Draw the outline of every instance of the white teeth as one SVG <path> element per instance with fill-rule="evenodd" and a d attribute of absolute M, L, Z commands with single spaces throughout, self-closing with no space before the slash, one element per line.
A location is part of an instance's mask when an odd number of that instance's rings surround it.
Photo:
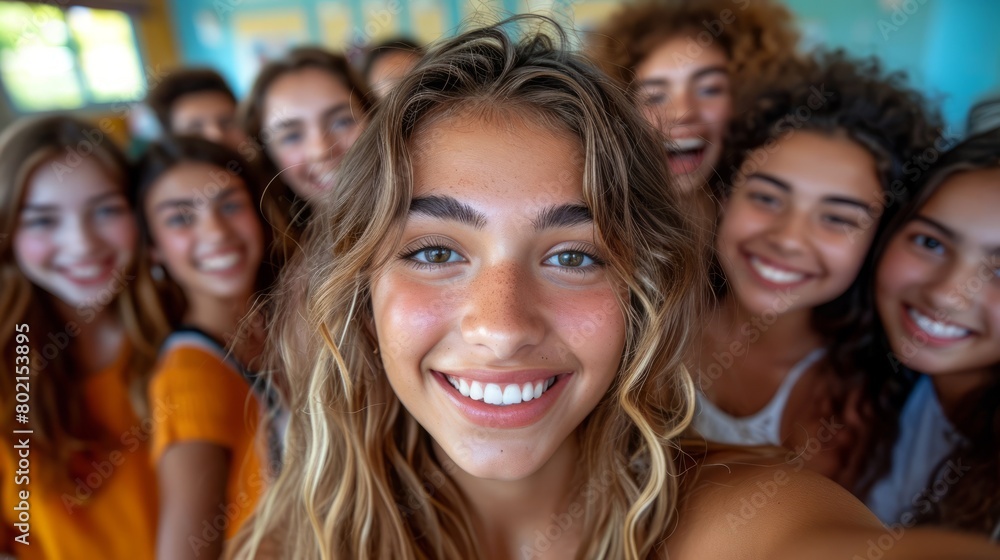
<path fill-rule="evenodd" d="M 505 405 L 518 404 L 522 402 L 520 386 L 511 384 L 506 386 L 503 391 L 502 402 Z"/>
<path fill-rule="evenodd" d="M 100 276 L 104 269 L 104 267 L 100 265 L 92 265 L 88 266 L 80 266 L 74 267 L 68 270 L 68 275 L 76 279 L 85 280 L 95 279 Z"/>
<path fill-rule="evenodd" d="M 703 148 L 706 144 L 706 140 L 699 138 L 680 138 L 672 139 L 664 144 L 670 152 L 679 152 L 695 150 Z"/>
<path fill-rule="evenodd" d="M 488 404 L 499 406 L 517 404 L 539 398 L 549 388 L 555 383 L 556 377 L 549 378 L 535 383 L 527 382 L 522 385 L 512 384 L 503 385 L 492 383 L 482 383 L 478 381 L 471 381 L 461 378 L 445 375 L 445 379 L 462 395 L 473 400 L 482 401 Z"/>
<path fill-rule="evenodd" d="M 469 397 L 474 400 L 484 400 L 484 391 L 483 386 L 480 382 L 476 381 L 472 381 L 470 385 L 470 393 Z"/>
<path fill-rule="evenodd" d="M 915 308 L 910 307 L 908 311 L 910 316 L 921 330 L 936 338 L 945 339 L 958 339 L 967 336 L 970 331 L 966 329 L 953 325 L 933 320 L 917 311 Z"/>
<path fill-rule="evenodd" d="M 207 257 L 200 260 L 200 267 L 202 270 L 209 271 L 225 270 L 233 266 L 239 262 L 240 258 L 239 254 L 235 253 L 229 253 L 229 254 L 211 257 Z"/>
<path fill-rule="evenodd" d="M 534 389 L 532 383 L 525 383 L 521 389 L 521 398 L 522 402 L 526 402 L 532 400 L 534 397 Z"/>
<path fill-rule="evenodd" d="M 803 274 L 780 269 L 766 264 L 756 257 L 751 257 L 749 260 L 755 271 L 763 278 L 771 282 L 781 284 L 787 284 L 799 282 L 805 279 L 806 276 Z"/>
<path fill-rule="evenodd" d="M 483 401 L 488 404 L 499 405 L 503 404 L 503 393 L 499 385 L 492 383 L 488 383 L 485 385 Z"/>

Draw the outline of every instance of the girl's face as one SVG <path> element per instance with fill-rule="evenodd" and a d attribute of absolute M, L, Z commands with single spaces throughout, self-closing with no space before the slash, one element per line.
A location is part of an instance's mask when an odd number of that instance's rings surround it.
<path fill-rule="evenodd" d="M 898 359 L 914 370 L 934 375 L 980 371 L 1000 363 L 1000 226 L 995 219 L 1000 203 L 1000 167 L 959 173 L 946 180 L 914 217 L 890 241 L 878 266 L 876 278 L 877 307 L 889 340 Z"/>
<path fill-rule="evenodd" d="M 129 277 L 122 275 L 133 260 L 138 234 L 138 229 L 120 181 L 115 179 L 92 158 L 84 158 L 77 166 L 69 168 L 59 158 L 42 163 L 29 179 L 13 240 L 14 255 L 19 268 L 31 282 L 73 307 L 104 306 L 123 288 Z"/>
<path fill-rule="evenodd" d="M 432 123 L 412 140 L 421 148 L 414 161 L 413 200 L 395 256 L 372 282 L 372 303 L 381 356 L 391 386 L 409 412 L 431 434 L 440 449 L 464 471 L 476 477 L 512 480 L 535 473 L 556 453 L 607 392 L 619 366 L 624 346 L 625 322 L 616 297 L 617 291 L 599 255 L 592 218 L 584 203 L 577 141 L 516 118 L 503 124 L 462 116 Z"/>
<path fill-rule="evenodd" d="M 807 131 L 795 131 L 770 147 L 757 149 L 749 155 L 742 174 L 725 203 L 717 235 L 716 247 L 734 298 L 752 314 L 766 318 L 792 310 L 810 309 L 833 300 L 847 290 L 857 276 L 873 240 L 877 224 L 872 215 L 881 215 L 881 188 L 874 158 L 868 151 L 849 139 Z"/>
<path fill-rule="evenodd" d="M 727 56 L 720 48 L 713 46 L 702 48 L 690 37 L 683 35 L 666 40 L 635 68 L 639 86 L 639 99 L 647 120 L 654 126 L 660 129 L 670 142 L 666 146 L 669 166 L 684 188 L 696 188 L 708 181 L 721 157 L 725 133 L 732 110 L 732 99 Z"/>
<path fill-rule="evenodd" d="M 203 296 L 225 300 L 245 297 L 252 291 L 262 259 L 264 241 L 262 225 L 247 187 L 241 179 L 212 164 L 188 161 L 180 163 L 162 175 L 150 188 L 144 208 L 152 237 L 151 255 L 154 262 L 161 264 L 189 298 Z"/>
<path fill-rule="evenodd" d="M 327 71 L 315 68 L 306 68 L 284 74 L 273 82 L 267 90 L 263 110 L 263 121 L 268 152 L 281 173 L 281 177 L 300 198 L 310 201 L 336 184 L 337 171 L 345 154 L 361 134 L 365 122 L 361 104 L 342 81 Z"/>

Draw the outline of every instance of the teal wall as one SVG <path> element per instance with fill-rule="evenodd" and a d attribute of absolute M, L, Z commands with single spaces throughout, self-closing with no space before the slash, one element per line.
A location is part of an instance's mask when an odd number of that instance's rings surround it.
<path fill-rule="evenodd" d="M 964 132 L 966 112 L 977 98 L 1000 87 L 1000 0 L 784 0 L 797 16 L 807 44 L 843 47 L 858 55 L 877 55 L 888 68 L 906 71 L 914 83 L 939 103 L 954 135 Z M 188 64 L 210 65 L 221 70 L 241 94 L 248 90 L 253 74 L 242 61 L 233 27 L 233 15 L 280 10 L 301 12 L 307 24 L 302 43 L 324 43 L 324 36 L 318 16 L 326 5 L 340 4 L 352 15 L 353 44 L 363 47 L 366 27 L 377 22 L 376 11 L 395 6 L 395 24 L 401 32 L 414 34 L 411 10 L 416 3 L 402 0 L 175 0 L 172 4 L 172 21 L 183 61 Z M 440 0 L 443 31 L 452 33 L 476 6 L 487 6 L 486 11 L 494 13 L 521 11 L 554 3 L 557 13 L 564 12 L 574 5 L 609 4 L 608 0 L 556 0 L 552 2 L 525 0 Z M 199 30 L 210 17 L 216 17 L 218 32 L 212 45 L 204 44 Z"/>

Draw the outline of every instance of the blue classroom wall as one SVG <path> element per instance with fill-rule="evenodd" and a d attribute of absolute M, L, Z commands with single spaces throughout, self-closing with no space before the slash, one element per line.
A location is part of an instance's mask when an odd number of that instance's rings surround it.
<path fill-rule="evenodd" d="M 607 11 L 615 6 L 612 0 L 174 0 L 171 4 L 172 23 L 185 65 L 206 65 L 219 69 L 241 95 L 248 91 L 259 60 L 280 52 L 291 44 L 323 44 L 334 49 L 356 51 L 372 41 L 401 32 L 425 40 L 452 34 L 472 14 L 499 14 L 551 8 L 557 14 L 599 6 Z M 889 69 L 906 71 L 913 84 L 939 103 L 954 136 L 964 133 L 966 114 L 975 101 L 989 92 L 1000 90 L 1000 0 L 783 0 L 798 18 L 806 46 L 843 47 L 855 55 L 877 55 Z M 263 35 L 270 33 L 266 22 L 291 22 L 300 29 L 290 37 L 262 37 L 251 49 L 254 37 L 244 37 L 240 30 L 260 28 Z M 424 10 L 439 11 L 434 30 L 426 30 L 417 25 Z M 331 40 L 331 28 L 338 28 L 332 34 L 345 33 L 340 40 Z"/>

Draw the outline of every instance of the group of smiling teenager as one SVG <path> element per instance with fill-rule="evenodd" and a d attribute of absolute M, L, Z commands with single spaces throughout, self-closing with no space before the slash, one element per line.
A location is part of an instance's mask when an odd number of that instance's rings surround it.
<path fill-rule="evenodd" d="M 82 150 L 95 127 L 63 116 L 16 123 L 0 139 L 4 239 L 0 239 L 3 271 L 4 424 L 14 430 L 16 325 L 28 324 L 32 335 L 32 484 L 16 483 L 17 448 L 0 450 L 5 551 L 19 558 L 129 557 L 353 558 L 994 558 L 1000 500 L 997 435 L 1000 230 L 988 218 L 1000 201 L 1000 132 L 985 133 L 938 155 L 934 168 L 914 174 L 911 161 L 941 147 L 939 120 L 902 78 L 841 54 L 798 56 L 788 13 L 770 2 L 662 2 L 623 8 L 603 36 L 619 40 L 575 54 L 558 26 L 532 17 L 478 29 L 432 46 L 419 65 L 376 102 L 337 55 L 304 48 L 264 68 L 244 106 L 244 126 L 228 146 L 180 136 L 154 146 L 133 166 L 107 140 Z M 19 491 L 31 490 L 31 546 L 17 544 Z M 227 116 L 189 128 L 224 143 Z M 73 323 L 72 335 L 50 358 L 46 344 Z M 700 45 L 699 34 L 716 18 L 721 25 Z"/>

